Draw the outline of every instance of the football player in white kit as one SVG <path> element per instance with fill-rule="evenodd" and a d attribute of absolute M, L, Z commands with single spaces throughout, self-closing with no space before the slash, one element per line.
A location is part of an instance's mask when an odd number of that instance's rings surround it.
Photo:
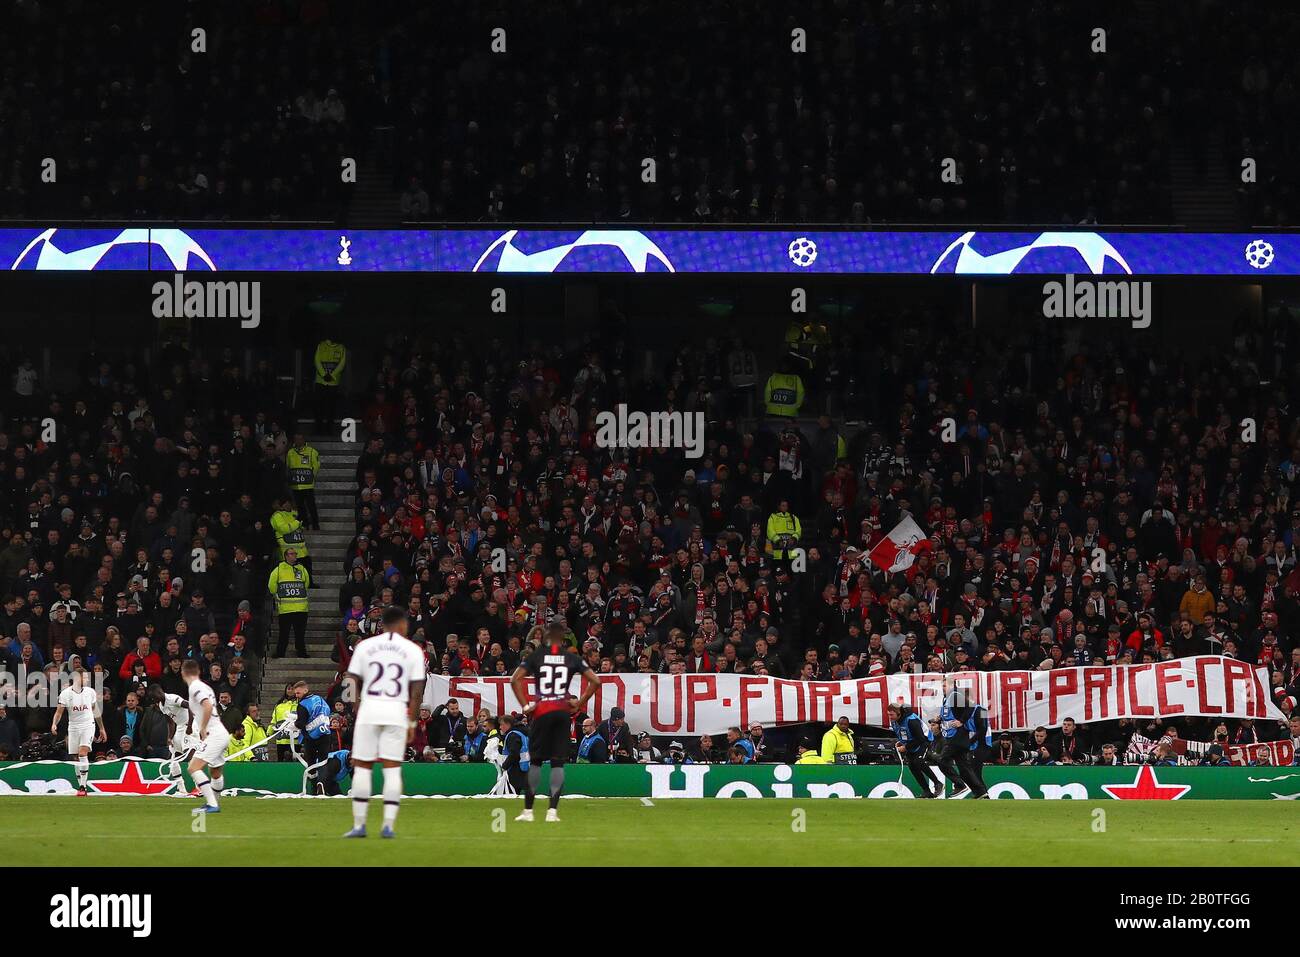
<path fill-rule="evenodd" d="M 68 728 L 67 751 L 76 759 L 76 773 L 78 785 L 77 796 L 86 796 L 89 765 L 89 755 L 92 743 L 107 741 L 107 737 L 102 717 L 102 706 L 98 695 L 94 688 L 86 684 L 87 671 L 79 667 L 72 672 L 72 684 L 61 690 L 51 726 L 51 732 L 57 734 L 59 724 L 66 710 L 68 714 Z"/>
<path fill-rule="evenodd" d="M 393 607 L 385 610 L 382 620 L 385 631 L 362 640 L 356 647 L 349 664 L 347 679 L 357 701 L 352 751 L 354 770 L 351 791 L 354 825 L 344 836 L 348 838 L 365 838 L 366 818 L 373 785 L 371 768 L 377 762 L 383 767 L 383 837 L 392 839 L 402 791 L 401 765 L 413 735 L 426 681 L 425 656 L 420 647 L 406 637 L 408 621 L 403 609 Z"/>
<path fill-rule="evenodd" d="M 219 798 L 224 787 L 223 772 L 226 751 L 230 736 L 217 713 L 217 701 L 213 690 L 200 679 L 200 665 L 191 658 L 182 664 L 182 676 L 189 689 L 188 704 L 194 735 L 199 739 L 195 752 L 188 766 L 191 776 L 206 804 L 199 810 L 205 813 L 219 813 Z"/>
<path fill-rule="evenodd" d="M 182 764 L 188 754 L 194 751 L 194 743 L 189 730 L 190 721 L 187 700 L 181 696 L 165 692 L 159 684 L 150 685 L 147 692 L 148 704 L 155 706 L 168 720 L 172 727 L 170 738 L 171 757 L 161 766 L 161 772 L 164 777 L 177 784 L 177 789 L 174 793 L 180 796 L 185 796 L 183 787 Z"/>

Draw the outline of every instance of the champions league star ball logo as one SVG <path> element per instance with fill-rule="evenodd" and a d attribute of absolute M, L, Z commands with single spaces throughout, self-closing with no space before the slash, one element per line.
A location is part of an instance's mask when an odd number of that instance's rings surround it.
<path fill-rule="evenodd" d="M 1246 260 L 1250 266 L 1256 269 L 1266 269 L 1272 264 L 1274 257 L 1274 248 L 1269 242 L 1257 239 L 1251 242 L 1246 246 L 1245 253 Z"/>
<path fill-rule="evenodd" d="M 787 252 L 792 263 L 802 268 L 807 268 L 813 264 L 817 257 L 817 246 L 812 240 L 805 237 L 800 237 L 790 242 Z"/>
<path fill-rule="evenodd" d="M 1117 273 L 1132 274 L 1132 270 L 1118 250 L 1100 234 L 1085 232 L 1044 232 L 1026 244 L 1022 237 L 1005 234 L 983 234 L 972 231 L 963 234 L 951 243 L 936 260 L 930 270 L 930 274 L 1012 275 L 1018 273 L 1063 274 L 1090 273 L 1094 274 Z"/>
<path fill-rule="evenodd" d="M 183 271 L 190 268 L 205 268 L 215 271 L 216 266 L 205 250 L 182 229 L 163 229 L 133 228 L 122 229 L 112 240 L 80 246 L 77 237 L 78 230 L 50 228 L 40 233 L 27 245 L 10 266 L 11 270 L 62 271 L 92 271 L 103 268 L 141 269 L 148 268 L 169 269 Z M 98 235 L 104 230 L 93 230 Z"/>
<path fill-rule="evenodd" d="M 505 232 L 490 244 L 479 257 L 472 270 L 476 272 L 552 273 L 557 272 L 676 272 L 675 268 L 659 246 L 641 232 L 632 230 L 585 230 L 571 241 L 557 244 L 555 232 L 532 233 L 513 229 Z"/>

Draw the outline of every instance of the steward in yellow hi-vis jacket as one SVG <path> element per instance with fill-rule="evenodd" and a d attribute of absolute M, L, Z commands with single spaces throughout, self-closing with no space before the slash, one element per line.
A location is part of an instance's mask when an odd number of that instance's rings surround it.
<path fill-rule="evenodd" d="M 316 477 L 320 467 L 319 454 L 316 449 L 306 443 L 305 437 L 300 433 L 296 433 L 292 447 L 286 451 L 286 476 L 292 491 L 297 512 L 305 526 L 317 530 L 321 529 L 314 488 Z"/>
<path fill-rule="evenodd" d="M 846 764 L 853 765 L 857 763 L 855 746 L 853 733 L 850 727 L 848 718 L 843 716 L 824 734 L 821 745 L 821 756 L 827 764 Z"/>
<path fill-rule="evenodd" d="M 798 756 L 795 763 L 802 765 L 824 765 L 834 763 L 824 759 L 816 750 L 811 747 L 811 739 L 804 739 L 798 746 L 797 750 Z"/>
<path fill-rule="evenodd" d="M 285 655 L 289 636 L 293 632 L 298 658 L 308 658 L 305 642 L 309 603 L 310 574 L 304 566 L 298 563 L 296 548 L 290 547 L 285 550 L 285 558 L 272 572 L 268 580 L 268 592 L 273 596 L 279 621 L 279 636 L 274 658 L 280 658 Z"/>
<path fill-rule="evenodd" d="M 285 695 L 275 706 L 272 713 L 271 722 L 271 728 L 280 727 L 288 717 L 296 713 L 298 706 L 297 699 L 286 689 Z M 277 760 L 282 761 L 288 760 L 290 740 L 287 733 L 282 733 L 275 741 L 277 753 Z"/>
<path fill-rule="evenodd" d="M 314 488 L 316 475 L 319 470 L 319 452 L 305 442 L 305 437 L 300 434 L 295 436 L 295 444 L 286 453 L 286 463 L 287 479 L 294 490 L 309 490 Z"/>
<path fill-rule="evenodd" d="M 340 384 L 342 371 L 346 363 L 347 351 L 345 346 L 327 337 L 320 342 L 317 347 L 314 360 L 315 372 L 315 384 L 332 387 L 336 387 Z"/>
<path fill-rule="evenodd" d="M 771 514 L 767 520 L 766 533 L 766 543 L 774 560 L 784 561 L 791 557 L 789 552 L 798 546 L 802 532 L 801 520 L 790 511 L 790 503 L 784 499 L 779 502 L 778 511 Z"/>
<path fill-rule="evenodd" d="M 231 734 L 226 753 L 229 761 L 246 762 L 255 760 L 253 751 L 246 751 L 245 749 L 266 739 L 266 732 L 250 717 L 246 715 L 243 721 Z M 238 754 L 234 757 L 229 756 Z"/>
<path fill-rule="evenodd" d="M 776 372 L 768 377 L 764 392 L 765 413 L 769 416 L 792 418 L 797 416 L 804 401 L 805 391 L 801 376 L 785 372 Z"/>
<path fill-rule="evenodd" d="M 279 558 L 283 561 L 288 548 L 295 548 L 300 561 L 311 571 L 311 564 L 306 537 L 306 527 L 300 520 L 291 500 L 286 498 L 277 501 L 275 510 L 271 515 L 270 524 L 275 536 L 279 551 Z"/>
<path fill-rule="evenodd" d="M 333 433 L 338 426 L 337 410 L 342 384 L 342 375 L 347 359 L 347 348 L 326 336 L 317 346 L 314 358 L 315 380 L 315 421 L 317 433 Z"/>

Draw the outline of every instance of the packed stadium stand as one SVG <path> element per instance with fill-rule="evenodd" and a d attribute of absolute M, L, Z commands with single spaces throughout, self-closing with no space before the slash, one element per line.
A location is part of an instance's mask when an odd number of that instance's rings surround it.
<path fill-rule="evenodd" d="M 820 331 L 756 324 L 752 340 L 704 322 L 605 322 L 565 341 L 537 334 L 486 338 L 463 326 L 396 322 L 385 339 L 352 342 L 345 411 L 360 422 L 355 446 L 314 426 L 310 395 L 287 396 L 265 359 L 247 376 L 236 353 L 167 341 L 148 354 L 101 345 L 48 383 L 26 355 L 7 352 L 5 415 L 0 450 L 4 654 L 9 666 L 71 668 L 74 656 L 107 676 L 115 731 L 134 729 L 132 691 L 155 680 L 173 688 L 180 659 L 202 657 L 207 677 L 241 707 L 260 700 L 265 723 L 287 680 L 306 674 L 336 701 L 335 675 L 385 604 L 405 605 L 435 674 L 509 674 L 539 624 L 562 620 L 596 671 L 724 671 L 839 680 L 907 670 L 1022 669 L 1149 661 L 1210 652 L 1268 666 L 1277 703 L 1288 714 L 1300 695 L 1296 481 L 1300 474 L 1300 444 L 1287 396 L 1296 386 L 1296 345 L 1285 324 L 1241 325 L 1211 350 L 1131 339 L 1083 341 L 938 329 L 878 315 Z M 313 566 L 309 659 L 268 659 L 278 636 L 266 580 L 279 558 L 270 516 L 286 493 L 285 455 L 297 432 L 319 434 L 321 531 L 306 530 Z M 708 444 L 698 460 L 673 451 L 610 452 L 595 445 L 594 411 L 620 404 L 704 413 Z M 1033 747 L 1030 734 L 1008 736 L 1009 762 L 1094 761 L 1102 746 L 1177 736 L 1209 746 L 1218 722 L 1194 717 L 1153 726 L 1140 721 L 1099 723 Z M 863 558 L 897 522 L 910 514 L 932 538 L 912 574 L 887 575 Z M 464 723 L 423 716 L 416 757 L 464 756 Z M 781 560 L 782 501 L 789 503 L 810 567 L 794 577 Z M 795 410 L 771 406 L 763 386 L 770 374 L 799 374 L 806 396 Z M 1230 744 L 1286 738 L 1286 725 L 1228 721 Z M 784 758 L 797 738 L 770 729 L 761 757 Z M 688 743 L 696 760 L 727 759 L 721 740 Z M 50 447 L 39 436 L 46 416 L 73 439 Z M 15 714 L 24 736 L 42 728 L 43 711 Z M 956 443 L 941 443 L 938 423 L 950 416 L 960 424 Z M 510 556 L 503 575 L 484 565 L 497 546 Z M 1257 421 L 1259 442 L 1242 444 L 1240 422 Z M 190 570 L 191 547 L 206 550 L 206 570 Z"/>
<path fill-rule="evenodd" d="M 1294 19 L 1284 5 L 1245 8 L 1206 2 L 1183 4 L 1175 24 L 1150 2 L 1107 7 L 1043 1 L 1009 5 L 978 0 L 854 5 L 816 0 L 791 8 L 755 1 L 630 3 L 349 4 L 327 0 L 245 0 L 235 3 L 49 4 L 19 0 L 0 13 L 0 127 L 0 217 L 79 220 L 319 220 L 360 225 L 400 221 L 751 222 L 960 222 L 1279 224 L 1294 216 Z M 1238 182 L 1247 155 L 1259 161 L 1259 183 Z M 340 181 L 345 157 L 357 162 L 356 183 Z M 791 51 L 794 30 L 806 31 L 807 53 Z M 956 161 L 954 182 L 939 177 L 946 158 Z M 45 157 L 59 161 L 55 182 L 46 181 Z M 203 29 L 206 52 L 194 52 L 194 28 Z M 653 183 L 643 178 L 645 158 L 657 161 Z M 502 51 L 490 47 L 497 28 L 505 31 Z"/>
<path fill-rule="evenodd" d="M 1219 653 L 1268 667 L 1277 706 L 1289 716 L 1300 697 L 1300 435 L 1291 398 L 1300 387 L 1291 307 L 1126 337 L 1025 330 L 1014 291 L 975 325 L 948 292 L 884 300 L 840 285 L 803 320 L 787 323 L 749 287 L 691 291 L 657 310 L 592 280 L 587 314 L 575 320 L 564 304 L 489 328 L 446 289 L 401 316 L 353 304 L 336 320 L 305 320 L 307 293 L 276 309 L 280 339 L 221 343 L 198 332 L 131 340 L 103 316 L 92 338 L 77 323 L 100 304 L 68 309 L 70 351 L 12 333 L 0 346 L 0 664 L 12 671 L 94 667 L 107 681 L 112 732 L 98 751 L 158 756 L 140 725 L 142 687 L 180 691 L 179 663 L 197 657 L 226 705 L 271 716 L 288 681 L 306 675 L 337 707 L 340 744 L 350 731 L 339 674 L 386 604 L 405 606 L 436 674 L 510 674 L 540 626 L 561 621 L 595 671 L 738 672 L 821 680 L 926 671 L 1048 669 Z M 1286 7 L 1187 3 L 1172 24 L 1159 5 L 947 0 L 861 4 L 813 0 L 793 10 L 759 0 L 365 5 L 319 0 L 114 4 L 17 0 L 0 14 L 0 217 L 31 221 L 424 223 L 958 223 L 1286 225 L 1294 221 L 1296 151 L 1295 18 Z M 1198 760 L 1213 747 L 1294 737 L 1287 724 L 1188 718 L 1160 724 L 1128 720 L 999 741 L 994 763 L 1093 762 L 1107 743 L 1142 761 L 1176 738 L 1199 744 L 1175 759 Z M 283 639 L 267 583 L 284 554 L 290 451 L 300 433 L 318 454 L 319 523 L 299 514 L 313 579 L 302 659 Z M 595 413 L 620 405 L 703 414 L 708 431 L 702 458 L 661 449 L 613 452 L 596 444 Z M 346 345 L 350 361 L 334 416 L 314 405 L 310 355 L 326 333 Z M 888 575 L 864 556 L 908 517 L 929 535 L 930 548 L 908 574 Z M 424 714 L 413 756 L 479 759 L 456 720 Z M 0 715 L 0 757 L 49 726 L 47 708 Z M 799 732 L 768 731 L 760 758 L 790 758 Z M 722 742 L 688 741 L 694 760 L 727 760 Z M 794 543 L 808 551 L 808 570 L 792 576 L 785 555 Z M 775 399 L 772 377 L 798 378 L 797 399 Z M 510 557 L 504 573 L 486 566 L 498 547 Z M 959 423 L 956 442 L 939 440 L 945 418 Z M 357 420 L 357 435 L 340 436 L 338 414 Z M 1240 180 L 1243 159 L 1256 161 L 1258 181 Z"/>

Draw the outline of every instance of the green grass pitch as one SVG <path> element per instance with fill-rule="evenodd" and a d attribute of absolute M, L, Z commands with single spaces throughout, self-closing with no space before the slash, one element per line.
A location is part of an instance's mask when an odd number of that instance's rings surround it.
<path fill-rule="evenodd" d="M 5 797 L 0 800 L 0 832 L 7 866 L 256 865 L 555 865 L 804 865 L 1180 865 L 1201 866 L 1268 865 L 1291 859 L 1300 847 L 1300 808 L 1289 803 L 1237 801 L 1134 802 L 1036 801 L 948 802 L 841 800 L 659 800 L 648 806 L 639 799 L 565 799 L 559 823 L 513 821 L 522 806 L 520 800 L 404 800 L 394 841 L 379 839 L 379 803 L 371 807 L 369 839 L 345 841 L 340 836 L 351 824 L 348 800 L 226 798 L 221 815 L 206 817 L 204 834 L 192 831 L 192 800 L 158 798 Z M 1104 830 L 1097 831 L 1096 807 L 1105 811 Z"/>

